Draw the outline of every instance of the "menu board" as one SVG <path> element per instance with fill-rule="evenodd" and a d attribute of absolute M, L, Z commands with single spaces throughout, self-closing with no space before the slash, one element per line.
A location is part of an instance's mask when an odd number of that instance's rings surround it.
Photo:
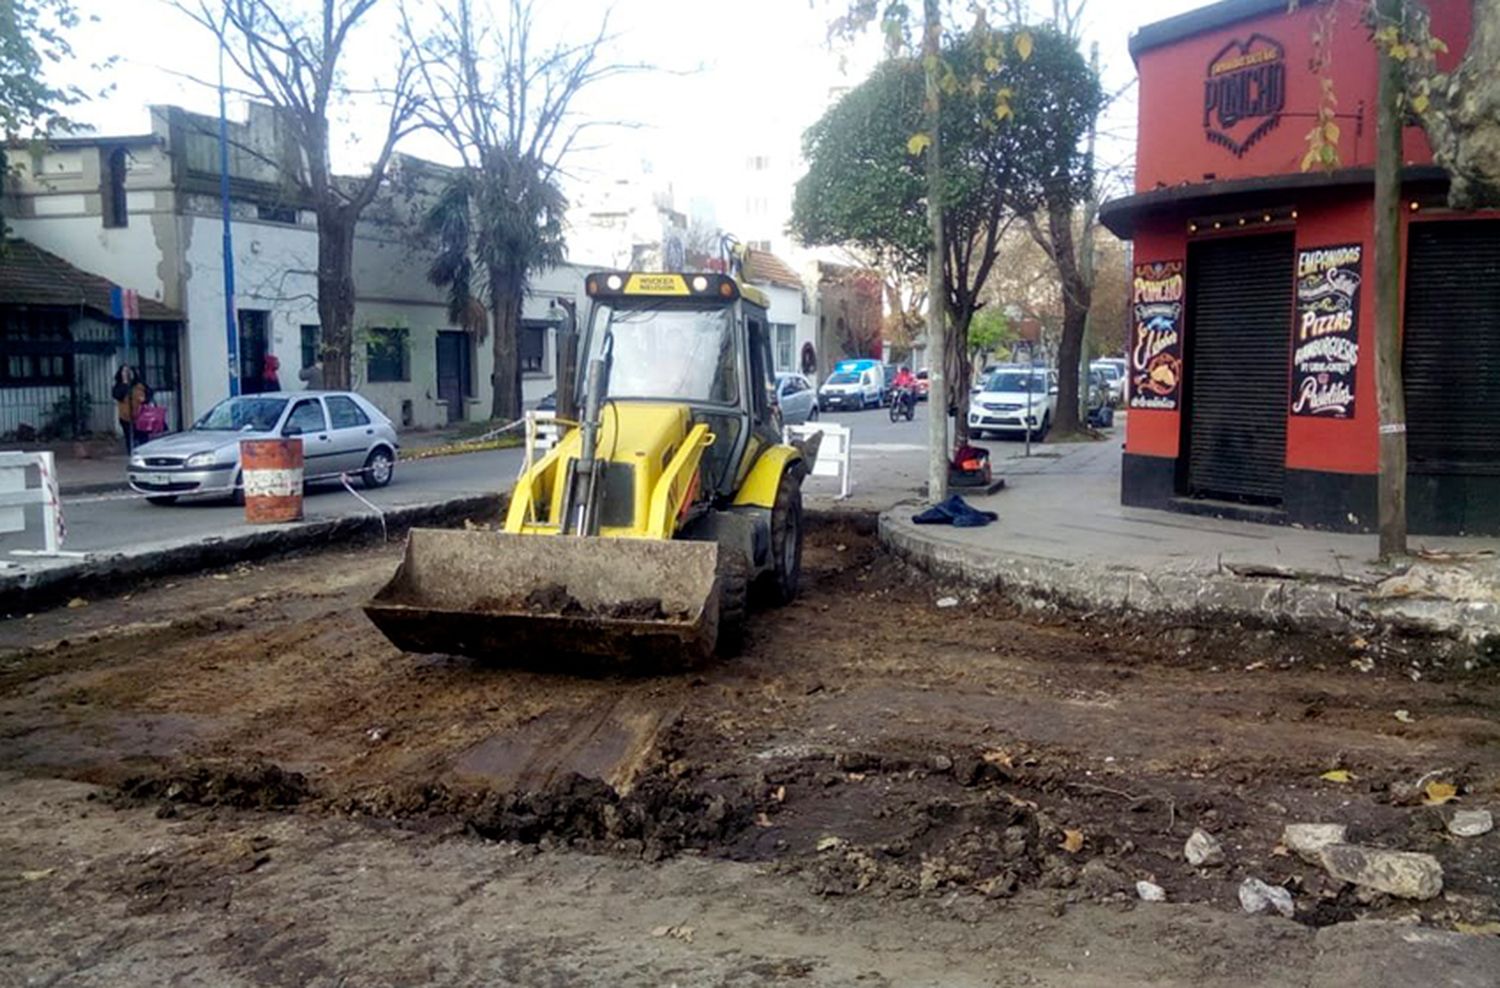
<path fill-rule="evenodd" d="M 1356 377 L 1359 355 L 1358 332 L 1359 292 L 1361 281 L 1362 244 L 1299 250 L 1297 266 L 1297 309 L 1292 358 L 1291 414 L 1296 416 L 1346 419 L 1354 416 Z"/>
<path fill-rule="evenodd" d="M 1129 407 L 1133 409 L 1176 411 L 1180 404 L 1182 369 L 1182 327 L 1185 286 L 1183 261 L 1166 261 L 1135 265 L 1132 291 L 1133 327 L 1130 356 Z"/>

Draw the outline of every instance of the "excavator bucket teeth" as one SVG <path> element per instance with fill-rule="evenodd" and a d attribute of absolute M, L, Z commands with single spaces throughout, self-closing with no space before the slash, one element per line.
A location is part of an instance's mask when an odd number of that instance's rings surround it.
<path fill-rule="evenodd" d="M 365 607 L 366 614 L 394 645 L 408 652 L 453 654 L 543 668 L 581 660 L 605 660 L 649 667 L 682 667 L 706 659 L 715 649 L 718 627 L 717 545 L 710 542 L 508 534 L 478 531 L 413 529 L 408 536 L 404 558 L 395 576 Z"/>

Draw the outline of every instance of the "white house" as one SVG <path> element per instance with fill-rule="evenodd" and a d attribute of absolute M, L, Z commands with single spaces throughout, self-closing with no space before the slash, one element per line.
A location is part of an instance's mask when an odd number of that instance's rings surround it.
<path fill-rule="evenodd" d="M 235 284 L 233 313 L 226 313 L 219 175 L 218 120 L 173 107 L 151 107 L 151 133 L 119 137 L 95 136 L 58 139 L 37 150 L 12 149 L 13 174 L 7 179 L 5 213 L 12 233 L 84 272 L 132 290 L 181 319 L 180 329 L 160 339 L 151 386 L 179 396 L 180 422 L 190 421 L 229 393 L 231 334 L 238 350 L 237 373 L 243 391 L 260 390 L 268 354 L 278 357 L 281 387 L 299 388 L 299 371 L 316 359 L 319 318 L 316 303 L 317 230 L 315 213 L 287 187 L 274 163 L 298 159 L 285 127 L 272 109 L 251 103 L 246 121 L 229 123 L 231 222 Z M 416 235 L 420 213 L 443 169 L 430 163 L 402 157 L 396 164 L 397 175 L 359 224 L 355 247 L 355 385 L 399 424 L 419 427 L 489 417 L 491 350 L 448 322 L 444 293 L 426 280 L 431 251 Z M 552 300 L 563 296 L 582 301 L 583 269 L 565 265 L 535 277 L 523 313 L 522 351 L 525 399 L 535 402 L 552 390 L 554 353 L 549 330 L 559 316 Z"/>
<path fill-rule="evenodd" d="M 746 250 L 741 273 L 743 280 L 764 290 L 769 298 L 768 320 L 771 330 L 775 371 L 803 373 L 816 384 L 818 376 L 819 356 L 816 335 L 816 324 L 802 280 L 792 268 L 773 253 L 752 248 Z"/>

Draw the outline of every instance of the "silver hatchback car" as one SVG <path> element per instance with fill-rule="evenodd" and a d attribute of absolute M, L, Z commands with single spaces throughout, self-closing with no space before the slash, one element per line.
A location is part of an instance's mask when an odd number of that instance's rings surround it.
<path fill-rule="evenodd" d="M 360 477 L 367 488 L 383 487 L 391 481 L 399 445 L 393 423 L 369 401 L 352 392 L 305 391 L 266 393 L 228 398 L 214 406 L 187 430 L 145 443 L 132 452 L 127 472 L 130 487 L 155 504 L 170 504 L 185 496 L 241 497 L 240 446 L 240 440 L 301 437 L 304 445 L 304 483 L 335 482 L 341 474 Z"/>

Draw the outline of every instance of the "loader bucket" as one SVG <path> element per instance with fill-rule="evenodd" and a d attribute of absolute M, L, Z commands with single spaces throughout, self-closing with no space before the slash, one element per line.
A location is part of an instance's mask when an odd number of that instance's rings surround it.
<path fill-rule="evenodd" d="M 612 660 L 644 667 L 683 667 L 707 658 L 715 649 L 718 627 L 717 544 L 708 542 L 512 534 L 458 530 L 412 529 L 408 536 L 404 559 L 391 581 L 365 606 L 365 613 L 393 644 L 407 652 L 456 654 L 533 667 L 553 667 L 578 658 Z"/>

